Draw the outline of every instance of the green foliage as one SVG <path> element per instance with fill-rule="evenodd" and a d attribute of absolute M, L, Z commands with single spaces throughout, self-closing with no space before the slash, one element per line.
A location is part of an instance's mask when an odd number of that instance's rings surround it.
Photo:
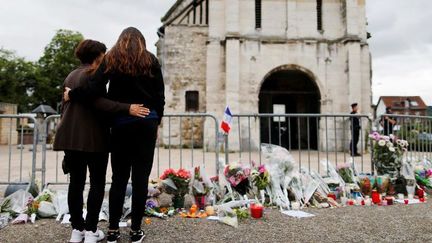
<path fill-rule="evenodd" d="M 35 74 L 37 68 L 34 63 L 25 61 L 24 59 L 16 57 L 13 52 L 2 49 L 0 49 L 0 102 L 14 103 L 18 104 L 18 112 L 28 112 L 33 104 L 34 100 L 29 94 L 33 94 L 37 78 Z"/>
<path fill-rule="evenodd" d="M 68 30 L 58 30 L 57 32 L 50 42 L 45 48 L 44 53 L 37 63 L 38 65 L 38 76 L 41 77 L 37 84 L 34 96 L 40 102 L 51 106 L 55 109 L 61 98 L 62 86 L 64 80 L 70 72 L 74 70 L 79 64 L 79 60 L 75 58 L 74 53 L 75 48 L 83 38 L 82 34 Z"/>
<path fill-rule="evenodd" d="M 18 105 L 18 112 L 29 112 L 40 104 L 46 104 L 52 106 L 55 110 L 61 99 L 63 81 L 72 70 L 79 66 L 79 61 L 74 56 L 74 51 L 76 47 L 83 38 L 81 33 L 68 30 L 58 30 L 52 40 L 45 48 L 43 56 L 35 63 L 26 61 L 22 58 L 17 57 L 13 52 L 2 49 L 0 49 L 0 102 L 14 103 Z"/>

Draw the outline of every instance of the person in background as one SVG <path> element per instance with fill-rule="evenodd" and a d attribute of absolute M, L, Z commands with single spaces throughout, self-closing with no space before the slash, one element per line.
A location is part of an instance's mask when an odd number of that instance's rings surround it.
<path fill-rule="evenodd" d="M 68 194 L 68 204 L 71 217 L 72 231 L 69 242 L 80 242 L 91 243 L 105 239 L 104 233 L 97 229 L 99 214 L 105 191 L 105 181 L 109 148 L 109 118 L 106 112 L 121 114 L 129 114 L 140 117 L 149 114 L 148 110 L 141 105 L 132 105 L 116 102 L 103 98 L 99 98 L 87 105 L 77 102 L 66 102 L 62 99 L 61 119 L 55 136 L 54 149 L 64 151 L 65 155 L 63 167 L 65 174 L 70 173 L 70 180 Z M 105 44 L 92 40 L 83 40 L 75 50 L 75 56 L 80 60 L 81 65 L 69 74 L 64 82 L 64 86 L 75 88 L 88 85 L 89 78 L 103 58 L 106 48 Z M 87 167 L 90 174 L 90 189 L 87 201 L 87 212 L 86 219 L 83 218 L 83 192 L 86 180 Z"/>
<path fill-rule="evenodd" d="M 97 97 L 104 94 L 99 91 L 104 89 L 109 80 L 110 83 L 107 96 L 111 100 L 128 103 L 141 103 L 150 109 L 150 114 L 144 118 L 131 117 L 127 115 L 116 116 L 112 128 L 112 154 L 111 165 L 113 174 L 109 198 L 109 226 L 107 242 L 116 242 L 120 237 L 119 222 L 123 212 L 123 207 L 128 179 L 132 176 L 132 196 L 131 227 L 130 236 L 131 242 L 142 242 L 145 236 L 144 232 L 141 228 L 147 198 L 149 177 L 152 167 L 158 127 L 163 116 L 165 102 L 164 89 L 164 84 L 160 65 L 156 57 L 147 50 L 145 39 L 141 32 L 133 27 L 127 27 L 120 35 L 115 45 L 107 54 L 91 80 L 89 89 L 65 89 L 64 95 L 65 99 L 73 101 L 88 97 Z"/>
<path fill-rule="evenodd" d="M 390 114 L 393 114 L 392 109 L 390 106 L 388 107 L 386 107 L 386 111 L 385 115 L 382 116 L 380 123 L 383 128 L 383 134 L 389 136 L 387 135 L 393 134 L 393 129 L 397 122 Z"/>
<path fill-rule="evenodd" d="M 359 139 L 360 131 L 361 127 L 360 120 L 358 117 L 351 117 L 351 133 L 350 152 L 351 156 L 361 156 L 358 152 L 357 146 Z M 349 113 L 353 115 L 358 114 L 358 104 L 356 103 L 351 104 L 351 106 L 352 111 Z"/>

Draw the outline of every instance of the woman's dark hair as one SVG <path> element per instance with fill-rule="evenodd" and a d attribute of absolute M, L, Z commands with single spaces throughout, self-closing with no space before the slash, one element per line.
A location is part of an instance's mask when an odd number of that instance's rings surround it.
<path fill-rule="evenodd" d="M 133 27 L 128 27 L 122 31 L 116 43 L 112 48 L 106 55 L 106 66 L 107 64 L 106 72 L 114 71 L 123 73 L 134 76 L 141 75 L 151 75 L 151 67 L 153 62 L 152 55 L 147 51 L 145 38 L 139 30 Z"/>
<path fill-rule="evenodd" d="M 107 49 L 105 45 L 105 44 L 102 43 L 94 40 L 87 39 L 82 41 L 81 41 L 75 50 L 75 56 L 79 59 L 82 64 L 92 64 L 100 55 L 105 53 Z"/>

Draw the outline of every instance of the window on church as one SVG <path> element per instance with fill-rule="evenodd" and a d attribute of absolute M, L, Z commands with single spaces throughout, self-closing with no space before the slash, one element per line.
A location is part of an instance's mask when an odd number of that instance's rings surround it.
<path fill-rule="evenodd" d="M 323 30 L 322 19 L 322 0 L 317 0 L 317 29 L 318 31 L 322 31 Z"/>
<path fill-rule="evenodd" d="M 262 25 L 261 26 L 262 20 L 262 0 L 255 0 L 255 27 L 256 29 L 260 29 Z"/>
<path fill-rule="evenodd" d="M 186 112 L 197 112 L 199 109 L 199 92 L 197 91 L 186 91 L 185 97 L 186 101 Z"/>

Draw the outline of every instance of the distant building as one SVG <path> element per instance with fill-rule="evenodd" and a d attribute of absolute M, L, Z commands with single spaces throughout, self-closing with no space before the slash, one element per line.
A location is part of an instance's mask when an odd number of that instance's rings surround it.
<path fill-rule="evenodd" d="M 428 108 L 425 103 L 420 96 L 381 96 L 377 104 L 376 109 L 376 117 L 379 118 L 383 114 L 385 114 L 386 107 L 391 107 L 394 114 L 401 115 L 409 115 L 422 116 L 426 116 Z"/>
<path fill-rule="evenodd" d="M 427 115 L 428 116 L 432 116 L 432 106 L 428 106 Z"/>
<path fill-rule="evenodd" d="M 189 111 L 211 113 L 221 118 L 225 105 L 229 105 L 233 113 L 346 113 L 350 111 L 350 104 L 356 102 L 360 105 L 363 113 L 371 113 L 371 56 L 369 51 L 365 1 L 340 0 L 334 1 L 310 0 L 265 0 L 177 0 L 162 19 L 163 25 L 159 30 L 158 53 L 163 69 L 166 87 L 166 111 L 170 113 Z M 278 134 L 278 125 L 289 126 L 276 120 L 271 124 L 263 120 L 261 124 L 251 125 L 256 128 L 252 132 L 252 147 L 257 148 L 261 142 L 277 143 L 277 136 L 271 136 L 273 141 L 268 141 L 270 133 Z M 212 123 L 205 123 L 199 119 L 192 121 L 185 119 L 180 125 L 178 118 L 164 121 L 175 127 L 195 127 L 195 143 L 200 140 L 204 125 L 206 131 L 212 131 Z M 293 148 L 298 147 L 296 125 L 292 123 L 290 134 Z M 246 124 L 233 124 L 233 135 L 247 130 Z M 324 130 L 311 130 L 310 136 L 314 142 L 317 137 L 325 137 Z M 174 144 L 178 143 L 180 136 L 186 141 L 190 139 L 190 134 L 171 134 L 175 139 Z M 302 147 L 308 146 L 305 142 L 308 135 L 305 129 L 301 129 Z M 212 134 L 206 134 L 202 145 L 207 146 L 214 138 Z M 232 149 L 238 149 L 241 144 L 230 144 Z M 345 145 L 339 144 L 339 151 Z M 165 131 L 170 125 L 164 124 Z M 242 148 L 249 146 L 246 141 Z M 317 144 L 310 145 L 316 148 Z"/>
<path fill-rule="evenodd" d="M 17 130 L 17 120 L 15 119 L 9 119 L 5 118 L 7 119 L 0 119 L 0 145 L 11 144 L 17 144 L 18 135 Z M 17 105 L 15 104 L 4 103 L 0 102 L 0 114 L 16 115 L 17 113 Z"/>

